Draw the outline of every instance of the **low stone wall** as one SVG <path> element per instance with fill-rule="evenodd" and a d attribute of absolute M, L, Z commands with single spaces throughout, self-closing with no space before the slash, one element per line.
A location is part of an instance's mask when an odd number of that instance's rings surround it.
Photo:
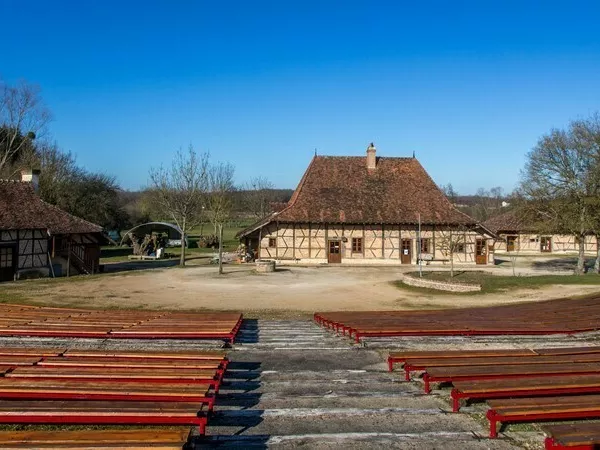
<path fill-rule="evenodd" d="M 424 278 L 417 278 L 410 276 L 403 276 L 402 281 L 403 283 L 411 286 L 427 288 L 440 290 L 454 292 L 474 292 L 481 291 L 481 285 L 470 284 L 452 283 L 440 281 L 428 280 Z"/>

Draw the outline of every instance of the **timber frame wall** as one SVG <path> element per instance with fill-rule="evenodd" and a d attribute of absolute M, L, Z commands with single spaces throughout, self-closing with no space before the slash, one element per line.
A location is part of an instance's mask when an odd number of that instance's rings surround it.
<path fill-rule="evenodd" d="M 551 234 L 519 233 L 499 233 L 500 240 L 496 240 L 494 244 L 494 250 L 500 252 L 508 252 L 507 247 L 507 237 L 511 236 L 515 237 L 515 249 L 509 253 L 525 253 L 529 254 L 538 253 L 547 253 L 541 251 L 541 237 L 550 238 L 551 245 L 551 249 L 549 253 L 577 253 L 579 250 L 576 236 L 570 235 Z M 585 252 L 588 253 L 596 254 L 598 244 L 595 236 L 589 235 L 585 237 Z"/>
<path fill-rule="evenodd" d="M 417 238 L 418 234 L 418 226 L 413 224 L 409 225 L 379 225 L 304 223 L 282 223 L 272 222 L 260 229 L 259 248 L 259 257 L 265 259 L 289 260 L 300 262 L 328 262 L 327 243 L 332 240 L 341 240 L 342 263 L 379 263 L 383 261 L 396 264 L 401 263 L 402 239 L 411 239 L 411 263 L 416 265 L 418 256 Z M 453 241 L 461 243 L 462 250 L 454 252 L 454 261 L 460 263 L 475 263 L 475 246 L 477 238 L 487 239 L 492 244 L 491 238 L 474 231 L 439 226 L 423 225 L 421 229 L 421 239 L 429 239 L 431 258 L 438 262 L 449 259 L 449 255 L 442 242 L 448 242 L 448 237 L 451 232 Z M 358 253 L 352 251 L 352 238 L 362 238 L 362 251 Z"/>
<path fill-rule="evenodd" d="M 4 230 L 0 231 L 0 245 L 5 246 L 11 246 L 15 248 L 17 259 L 16 272 L 31 270 L 40 270 L 44 271 L 48 270 L 48 236 L 45 230 L 33 229 L 24 229 L 20 230 Z"/>

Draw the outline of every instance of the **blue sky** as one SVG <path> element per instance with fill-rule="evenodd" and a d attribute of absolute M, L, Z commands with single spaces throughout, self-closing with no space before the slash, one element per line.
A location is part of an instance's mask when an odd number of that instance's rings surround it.
<path fill-rule="evenodd" d="M 334 1 L 104 1 L 100 2 L 0 0 L 1 17 L 0 40 L 3 44 L 0 75 L 9 82 L 22 78 L 39 85 L 54 117 L 50 131 L 61 147 L 77 155 L 78 162 L 90 170 L 114 174 L 125 189 L 136 189 L 146 185 L 149 166 L 168 163 L 177 149 L 191 143 L 200 151 L 210 151 L 213 159 L 233 162 L 239 183 L 255 175 L 265 175 L 281 188 L 294 188 L 314 153 L 333 155 L 362 155 L 370 141 L 376 142 L 379 156 L 410 156 L 413 151 L 438 184 L 452 183 L 460 193 L 473 193 L 478 187 L 514 189 L 526 154 L 542 133 L 600 109 L 600 35 L 597 24 L 600 1 L 426 1 L 422 2 Z"/>

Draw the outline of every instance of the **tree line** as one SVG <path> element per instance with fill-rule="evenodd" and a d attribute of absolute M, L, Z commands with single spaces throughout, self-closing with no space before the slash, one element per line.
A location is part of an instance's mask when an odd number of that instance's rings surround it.
<path fill-rule="evenodd" d="M 124 230 L 138 224 L 153 220 L 168 220 L 176 223 L 186 232 L 201 223 L 211 223 L 214 232 L 234 214 L 239 217 L 259 219 L 268 214 L 273 202 L 286 202 L 291 195 L 291 190 L 277 190 L 268 179 L 258 176 L 241 186 L 234 185 L 234 166 L 229 163 L 212 161 L 208 153 L 197 153 L 191 146 L 185 151 L 179 150 L 170 166 L 150 169 L 150 185 L 140 192 L 123 191 L 113 175 L 89 171 L 78 165 L 74 155 L 60 148 L 51 138 L 48 127 L 52 117 L 50 110 L 43 102 L 39 88 L 24 81 L 12 85 L 0 80 L 0 179 L 19 179 L 21 169 L 40 169 L 39 194 L 43 200 L 79 217 L 102 226 L 107 230 Z"/>

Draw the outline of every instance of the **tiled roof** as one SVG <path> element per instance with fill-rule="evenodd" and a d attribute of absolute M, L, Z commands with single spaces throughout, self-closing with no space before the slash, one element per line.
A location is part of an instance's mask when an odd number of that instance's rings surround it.
<path fill-rule="evenodd" d="M 392 224 L 416 224 L 420 213 L 422 224 L 432 224 L 475 225 L 475 220 L 456 209 L 428 175 L 416 158 L 377 157 L 376 169 L 367 170 L 366 157 L 345 157 L 315 156 L 309 166 L 286 208 L 276 215 L 276 219 L 281 222 Z"/>
<path fill-rule="evenodd" d="M 67 213 L 41 200 L 34 190 L 32 184 L 28 182 L 0 180 L 0 230 L 29 229 L 48 229 L 51 234 L 88 233 L 102 233 L 102 227 Z"/>
<path fill-rule="evenodd" d="M 528 224 L 521 218 L 517 214 L 516 210 L 511 210 L 493 217 L 483 223 L 484 226 L 495 233 L 511 232 L 528 231 L 532 231 L 535 227 Z"/>

